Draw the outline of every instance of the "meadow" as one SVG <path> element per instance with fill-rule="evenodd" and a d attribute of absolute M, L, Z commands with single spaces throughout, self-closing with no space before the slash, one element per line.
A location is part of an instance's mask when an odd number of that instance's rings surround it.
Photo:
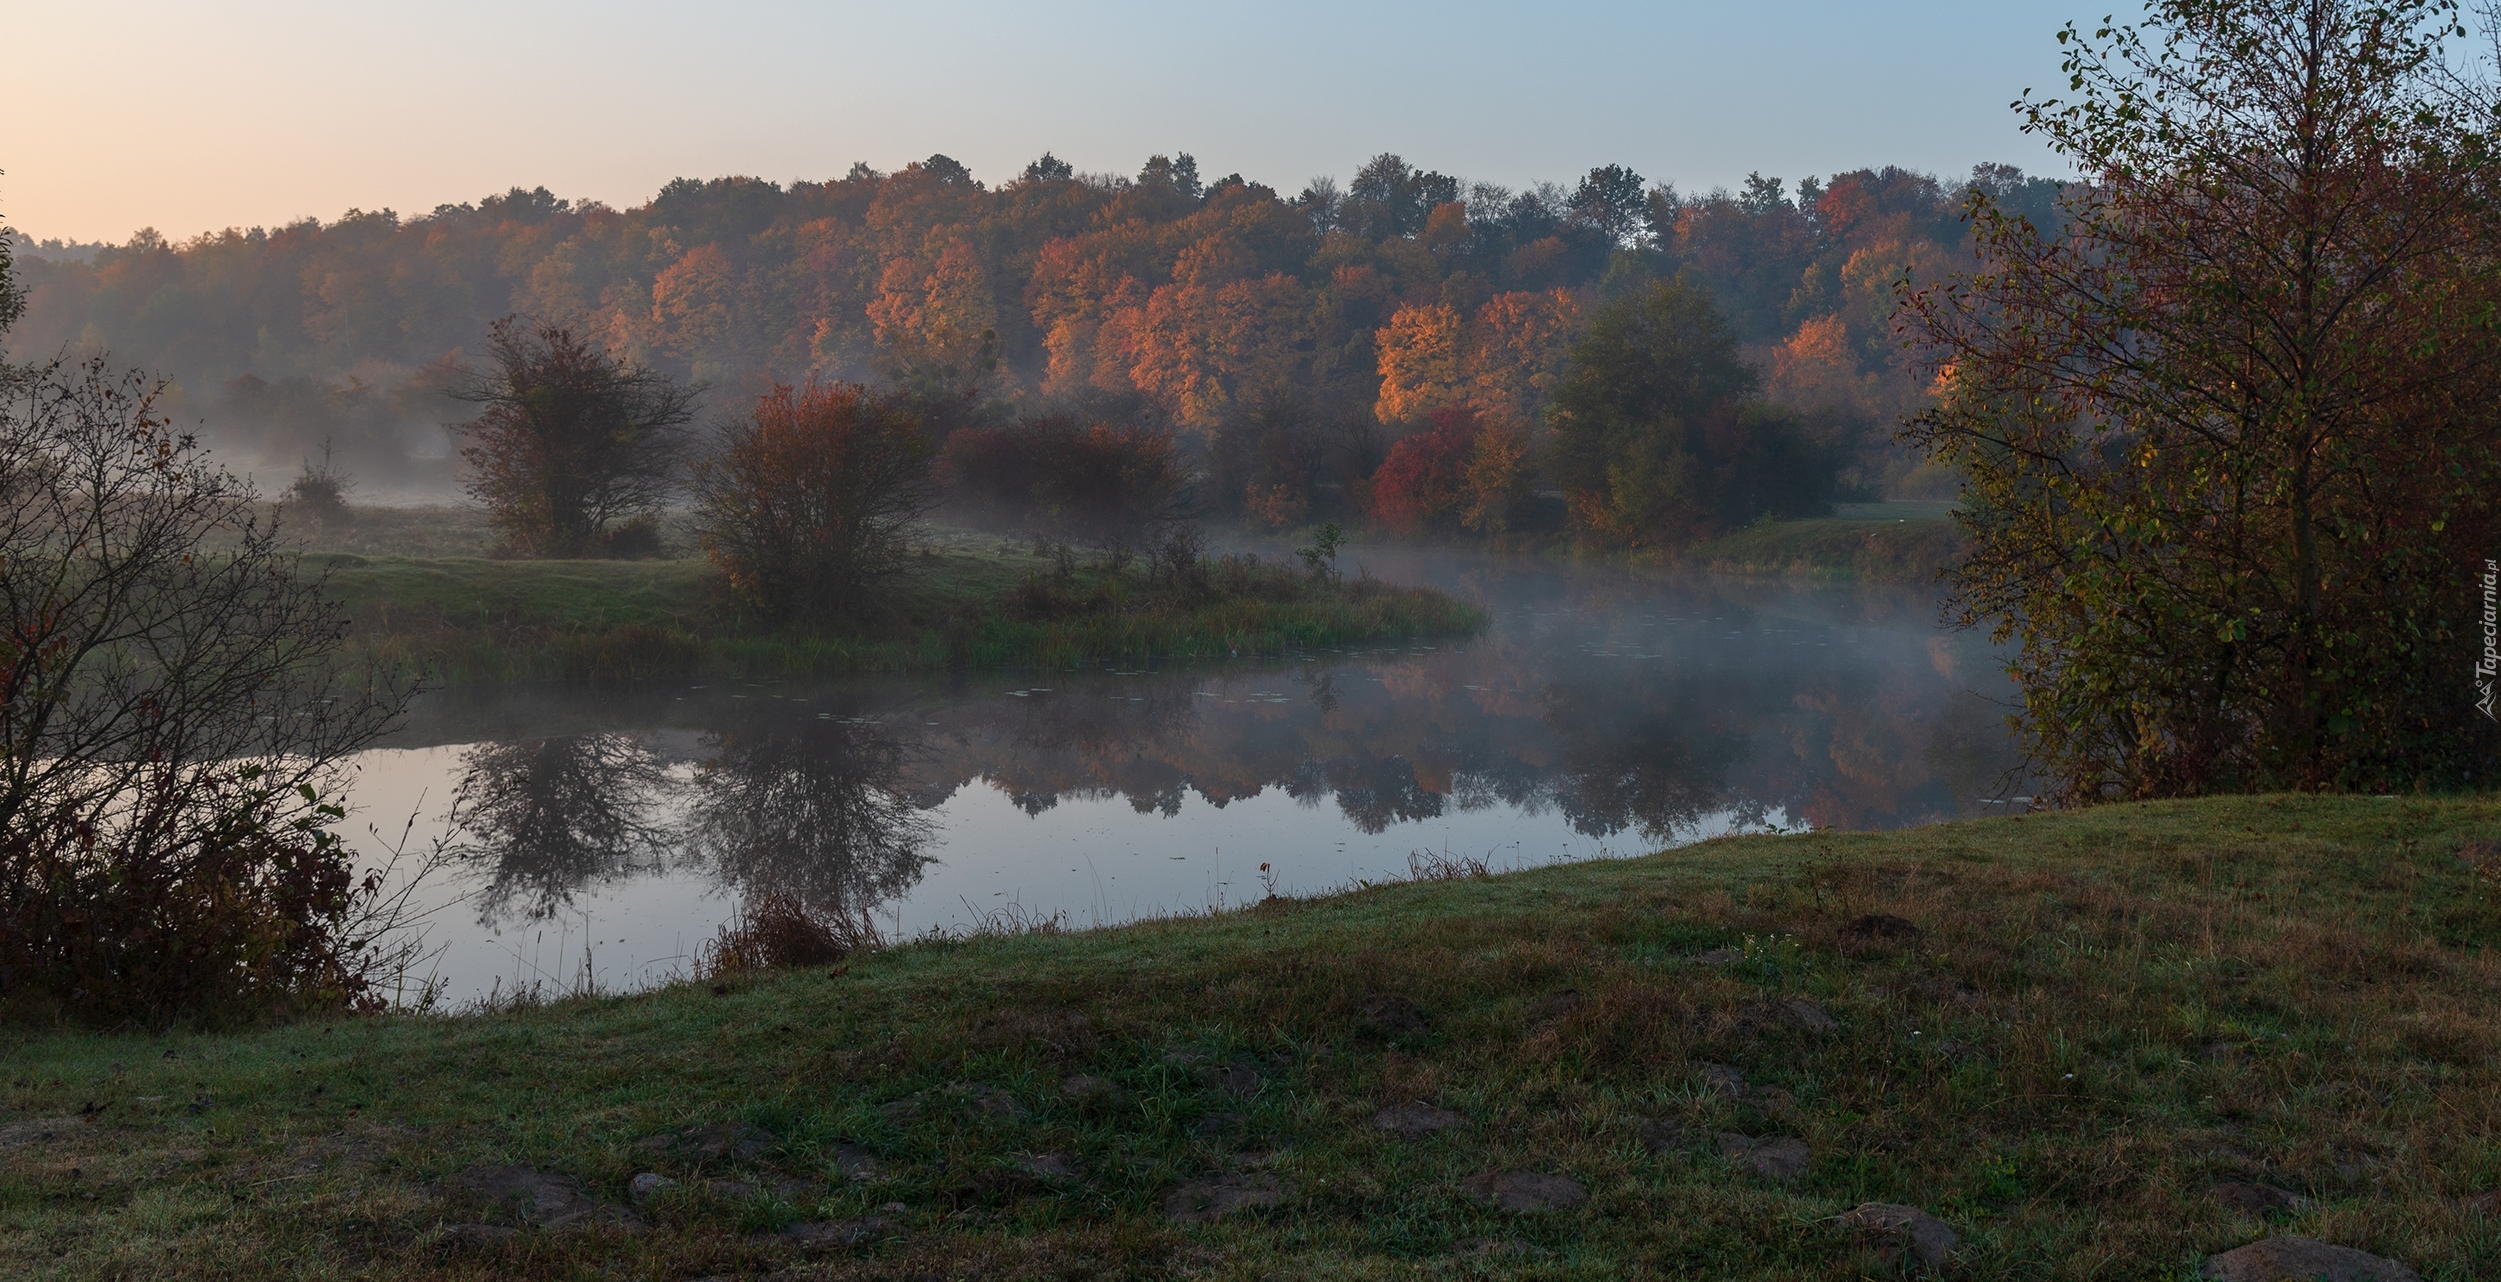
<path fill-rule="evenodd" d="M 2448 1282 L 2501 1270 L 2501 1003 L 2501 804 L 2489 798 L 2263 796 L 2120 805 L 1881 833 L 1737 836 L 1650 856 L 1497 875 L 1444 863 L 1422 880 L 1089 933 L 1030 927 L 907 942 L 805 969 L 717 974 L 646 994 L 529 1002 L 467 1013 L 342 1018 L 227 1034 L 22 1034 L 0 1057 L 0 1272 L 23 1278 L 1195 1277 L 1862 1278 L 1911 1272 L 1917 1248 L 1844 1217 L 1863 1202 L 1916 1205 L 1953 1235 L 1944 1277 L 2186 1279 L 2209 1254 L 2288 1233 L 2371 1251 Z"/>

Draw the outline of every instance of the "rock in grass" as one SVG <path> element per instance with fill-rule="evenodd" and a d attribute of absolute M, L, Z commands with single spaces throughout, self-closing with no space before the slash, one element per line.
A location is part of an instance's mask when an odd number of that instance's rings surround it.
<path fill-rule="evenodd" d="M 1743 952 L 1729 948 L 1715 948 L 1693 955 L 1692 960 L 1699 964 L 1714 967 L 1725 967 L 1743 960 Z"/>
<path fill-rule="evenodd" d="M 1077 1179 L 1078 1172 L 1072 1160 L 1065 1155 L 1053 1153 L 1045 1153 L 1021 1158 L 1015 1164 L 1018 1171 L 1032 1178 L 1047 1181 L 1064 1181 Z"/>
<path fill-rule="evenodd" d="M 1683 1146 L 1687 1136 L 1687 1128 L 1682 1122 L 1672 1119 L 1646 1119 L 1640 1123 L 1640 1136 L 1645 1151 L 1654 1157 Z"/>
<path fill-rule="evenodd" d="M 524 1166 L 482 1165 L 459 1172 L 449 1179 L 452 1187 L 489 1210 L 492 1216 L 550 1230 L 597 1226 L 638 1227 L 641 1221 L 630 1212 L 591 1198 L 573 1178 Z"/>
<path fill-rule="evenodd" d="M 1240 1210 L 1278 1206 L 1284 1199 L 1287 1189 L 1275 1176 L 1262 1174 L 1211 1178 L 1184 1181 L 1170 1189 L 1162 1200 L 1162 1209 L 1168 1218 L 1184 1224 L 1206 1223 Z"/>
<path fill-rule="evenodd" d="M 792 1224 L 773 1236 L 803 1246 L 826 1246 L 849 1247 L 892 1235 L 896 1226 L 878 1215 L 853 1219 L 810 1221 Z"/>
<path fill-rule="evenodd" d="M 2207 1258 L 2202 1276 L 2221 1282 L 2422 1282 L 2419 1273 L 2401 1263 L 2354 1249 L 2302 1237 L 2287 1236 L 2262 1240 Z"/>
<path fill-rule="evenodd" d="M 1763 1028 L 1788 1028 L 1815 1034 L 1827 1034 L 1837 1031 L 1839 1025 L 1818 1003 L 1802 998 L 1767 999 L 1750 1006 L 1744 1016 L 1745 1022 Z"/>
<path fill-rule="evenodd" d="M 1257 1094 L 1264 1079 L 1258 1068 L 1248 1064 L 1234 1063 L 1215 1076 L 1215 1083 L 1225 1094 L 1238 1098 L 1247 1098 Z"/>
<path fill-rule="evenodd" d="M 968 1111 L 975 1116 L 1010 1120 L 1022 1118 L 1026 1111 L 1012 1094 L 1003 1088 L 987 1085 L 974 1085 L 966 1089 L 966 1102 Z"/>
<path fill-rule="evenodd" d="M 1921 1209 L 1907 1205 L 1869 1202 L 1859 1206 L 1839 1217 L 1863 1240 L 1885 1251 L 1902 1253 L 1928 1267 L 1942 1267 L 1958 1243 L 1958 1237 L 1950 1227 Z"/>
<path fill-rule="evenodd" d="M 2204 1192 L 2207 1199 L 2233 1211 L 2252 1216 L 2262 1216 L 2278 1210 L 2297 1211 L 2309 1209 L 2313 1204 L 2311 1199 L 2290 1191 L 2267 1184 L 2225 1180 L 2212 1186 Z"/>
<path fill-rule="evenodd" d="M 679 1187 L 678 1181 L 654 1172 L 644 1172 L 636 1175 L 629 1181 L 628 1190 L 629 1200 L 640 1206 L 666 1195 Z"/>
<path fill-rule="evenodd" d="M 1060 1083 L 1060 1092 L 1066 1098 L 1084 1106 L 1105 1108 L 1116 1107 L 1125 1102 L 1125 1093 L 1114 1083 L 1103 1077 L 1081 1074 L 1067 1077 Z"/>
<path fill-rule="evenodd" d="M 1705 1062 L 1697 1066 L 1696 1072 L 1708 1089 L 1715 1090 L 1734 1099 L 1743 1099 L 1747 1093 L 1748 1085 L 1744 1074 L 1733 1066 L 1712 1062 Z"/>
<path fill-rule="evenodd" d="M 1913 923 L 1899 916 L 1881 913 L 1872 913 L 1853 918 L 1842 927 L 1842 935 L 1855 940 L 1870 940 L 1905 941 L 1918 939 L 1923 932 Z"/>
<path fill-rule="evenodd" d="M 1779 1183 L 1789 1183 L 1803 1177 L 1811 1166 L 1811 1152 L 1804 1141 L 1793 1137 L 1752 1138 L 1736 1133 L 1722 1133 L 1716 1137 L 1717 1146 L 1722 1156 L 1739 1169 L 1764 1179 Z"/>
<path fill-rule="evenodd" d="M 762 1157 L 781 1142 L 773 1133 L 749 1124 L 724 1122 L 686 1128 L 677 1132 L 650 1137 L 640 1143 L 642 1148 L 687 1158 L 746 1161 Z"/>
<path fill-rule="evenodd" d="M 1360 1008 L 1360 1022 L 1365 1031 L 1386 1038 L 1418 1037 L 1429 1032 L 1429 1023 L 1420 1007 L 1408 998 L 1391 995 L 1379 995 L 1366 1000 Z"/>
<path fill-rule="evenodd" d="M 834 1167 L 845 1181 L 856 1183 L 870 1182 L 883 1178 L 887 1171 L 883 1161 L 869 1150 L 857 1144 L 845 1141 L 836 1143 L 833 1150 Z"/>
<path fill-rule="evenodd" d="M 1371 1125 L 1377 1129 L 1401 1135 L 1421 1135 L 1460 1126 L 1467 1120 L 1460 1114 L 1417 1101 L 1378 1110 L 1372 1118 Z"/>
<path fill-rule="evenodd" d="M 1585 1186 L 1566 1176 L 1519 1170 L 1481 1174 L 1462 1181 L 1459 1190 L 1470 1199 L 1507 1212 L 1528 1213 L 1569 1209 L 1584 1204 L 1589 1196 Z"/>

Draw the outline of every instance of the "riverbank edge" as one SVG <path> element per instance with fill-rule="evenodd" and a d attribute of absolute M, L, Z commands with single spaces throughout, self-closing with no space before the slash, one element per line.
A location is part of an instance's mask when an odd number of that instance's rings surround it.
<path fill-rule="evenodd" d="M 1584 546 L 1567 533 L 1499 537 L 1483 541 L 1455 542 L 1425 538 L 1399 539 L 1367 534 L 1365 547 L 1477 550 L 1535 558 L 1549 562 L 1811 582 L 1854 582 L 1883 585 L 1935 583 L 1962 556 L 1967 545 L 1958 526 L 1943 518 L 1869 519 L 1822 517 L 1763 523 L 1682 547 L 1621 549 Z"/>
<path fill-rule="evenodd" d="M 1013 594 L 1029 592 L 991 558 L 933 556 L 890 590 L 900 614 L 869 634 L 777 625 L 754 619 L 721 592 L 717 576 L 702 562 L 546 562 L 312 554 L 331 586 L 351 604 L 348 661 L 421 674 L 435 687 L 534 681 L 608 682 L 699 677 L 813 677 L 1029 667 L 1060 669 L 1095 665 L 1271 659 L 1322 648 L 1474 635 L 1488 622 L 1482 610 L 1436 590 L 1358 578 L 1336 583 L 1300 580 L 1287 600 L 1244 594 L 1177 602 L 1076 592 L 1074 605 L 1045 601 L 1046 611 L 1074 617 L 1021 617 Z M 954 561 L 985 571 L 948 578 Z M 479 599 L 447 605 L 468 590 Z"/>
<path fill-rule="evenodd" d="M 1862 1201 L 1912 1203 L 1942 1218 L 1969 1277 L 2029 1273 L 2086 1260 L 2185 1277 L 2207 1253 L 2294 1232 L 2398 1257 L 2431 1276 L 2476 1276 L 2494 1261 L 2501 982 L 2501 799 L 2237 796 L 1971 821 L 1891 833 L 1729 837 L 1642 858 L 1381 886 L 1103 930 L 1011 929 L 891 947 L 830 968 L 706 979 L 635 996 L 528 1002 L 487 1014 L 324 1020 L 234 1035 L 25 1033 L 0 1050 L 0 1271 L 16 1276 L 377 1277 L 756 1272 L 814 1261 L 831 1276 L 1055 1274 L 1079 1263 L 1133 1275 L 1400 1274 L 1404 1262 L 1497 1250 L 1551 1260 L 1555 1278 L 1701 1269 L 1726 1278 L 1860 1276 L 1883 1252 L 1835 1218 Z M 519 1165 L 602 1211 L 572 1229 L 508 1230 L 460 1181 Z M 643 1171 L 675 1179 L 624 1211 Z M 1529 1210 L 1497 1206 L 1509 1187 L 1544 1191 Z"/>

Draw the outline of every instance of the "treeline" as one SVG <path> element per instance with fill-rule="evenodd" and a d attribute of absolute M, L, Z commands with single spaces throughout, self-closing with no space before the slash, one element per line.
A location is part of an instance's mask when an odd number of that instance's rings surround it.
<path fill-rule="evenodd" d="M 441 453 L 439 387 L 486 346 L 487 326 L 508 313 L 567 328 L 640 365 L 706 383 L 733 405 L 778 383 L 841 379 L 968 387 L 1005 402 L 1128 397 L 1171 424 L 1217 482 L 1205 496 L 1215 509 L 1280 520 L 1356 513 L 1391 444 L 1446 411 L 1533 434 L 1541 430 L 1570 348 L 1601 303 L 1648 282 L 1682 277 L 1705 288 L 1770 400 L 1816 416 L 1815 433 L 1846 455 L 1842 485 L 1872 492 L 1897 484 L 1910 463 L 1889 445 L 1890 423 L 1926 393 L 1897 363 L 1887 321 L 1898 276 L 1933 277 L 1957 251 L 1966 186 L 1892 168 L 1687 197 L 1617 165 L 1523 191 L 1458 180 L 1383 154 L 1343 185 L 1317 179 L 1293 197 L 1235 175 L 1204 181 L 1189 155 L 1151 158 L 1134 177 L 1080 174 L 1048 155 L 992 188 L 943 155 L 883 175 L 862 165 L 835 182 L 675 181 L 644 207 L 621 211 L 522 190 L 413 217 L 352 211 L 336 222 L 207 234 L 177 246 L 148 231 L 84 260 L 27 260 L 28 311 L 13 340 L 19 355 L 90 347 L 170 375 L 227 442 L 281 462 L 334 437 L 346 464 L 388 476 L 411 453 Z M 1970 184 L 2048 217 L 2057 184 L 1986 166 Z"/>

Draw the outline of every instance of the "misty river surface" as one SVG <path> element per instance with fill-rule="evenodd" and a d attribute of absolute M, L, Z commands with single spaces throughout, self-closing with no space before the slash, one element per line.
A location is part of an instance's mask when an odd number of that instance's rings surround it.
<path fill-rule="evenodd" d="M 889 937 L 1004 920 L 1090 926 L 1247 901 L 1407 877 L 1417 851 L 1511 867 L 1643 853 L 1738 828 L 1892 828 L 2020 805 L 2002 704 L 2010 692 L 1986 638 L 1940 628 L 1934 589 L 1665 576 L 1470 553 L 1365 551 L 1370 570 L 1393 581 L 1432 583 L 1485 607 L 1491 626 L 1473 637 L 1311 652 L 1280 661 L 1162 669 L 1008 670 L 897 677 L 449 690 L 421 696 L 405 728 L 358 760 L 358 822 L 394 839 L 413 815 L 412 849 L 448 833 L 460 857 L 425 887 L 430 966 L 455 1004 L 498 990 L 636 989 L 684 973 L 746 894 L 785 889 L 827 908 L 867 909 Z"/>

